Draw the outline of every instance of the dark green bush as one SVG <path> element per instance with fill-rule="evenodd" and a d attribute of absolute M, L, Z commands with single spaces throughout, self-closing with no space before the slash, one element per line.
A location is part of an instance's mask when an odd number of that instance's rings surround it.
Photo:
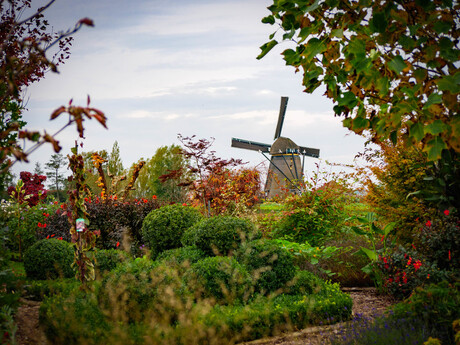
<path fill-rule="evenodd" d="M 127 254 L 121 250 L 111 249 L 100 249 L 95 252 L 96 263 L 96 267 L 100 272 L 104 272 L 113 270 L 117 265 L 127 259 Z"/>
<path fill-rule="evenodd" d="M 155 259 L 158 255 L 160 253 L 166 250 L 181 247 L 181 237 L 185 231 L 196 223 L 201 220 L 202 217 L 198 210 L 192 207 L 175 204 L 162 207 L 149 213 L 144 220 L 142 227 L 142 238 L 146 245 L 150 248 L 152 258 Z"/>
<path fill-rule="evenodd" d="M 255 288 L 257 292 L 268 293 L 273 292 L 278 289 L 284 287 L 285 284 L 294 278 L 295 272 L 295 268 L 292 256 L 287 252 L 281 248 L 274 242 L 270 240 L 258 240 L 244 243 L 236 253 L 236 257 L 239 262 L 248 267 L 248 271 L 255 280 Z"/>
<path fill-rule="evenodd" d="M 228 255 L 233 251 L 238 249 L 241 243 L 255 239 L 260 238 L 261 234 L 249 220 L 228 216 L 216 216 L 204 220 L 186 231 L 182 239 L 183 245 L 195 245 L 209 255 Z"/>
<path fill-rule="evenodd" d="M 41 280 L 46 279 L 54 279 L 60 277 L 71 277 L 75 274 L 71 266 L 74 259 L 74 252 L 73 245 L 63 240 L 51 239 L 45 239 L 37 242 L 28 249 L 24 255 L 24 267 L 27 277 L 29 278 Z"/>
<path fill-rule="evenodd" d="M 190 269 L 186 274 L 184 278 L 189 289 L 200 297 L 212 297 L 216 299 L 218 303 L 232 303 L 235 301 L 247 300 L 251 294 L 251 279 L 249 274 L 246 269 L 233 258 L 229 257 L 209 257 L 199 261 L 192 265 Z"/>
<path fill-rule="evenodd" d="M 206 253 L 194 246 L 185 246 L 187 247 L 182 247 L 174 249 L 167 250 L 159 254 L 156 261 L 161 261 L 165 262 L 169 265 L 189 265 L 193 264 L 206 257 Z"/>

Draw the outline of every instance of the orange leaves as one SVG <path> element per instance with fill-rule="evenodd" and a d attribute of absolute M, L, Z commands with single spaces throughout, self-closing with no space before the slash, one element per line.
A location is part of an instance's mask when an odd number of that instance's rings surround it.
<path fill-rule="evenodd" d="M 83 122 L 85 118 L 92 119 L 96 119 L 103 127 L 107 129 L 106 123 L 107 119 L 104 113 L 98 109 L 89 107 L 90 99 L 88 95 L 87 107 L 72 106 L 72 100 L 71 100 L 68 107 L 61 106 L 52 113 L 50 118 L 51 120 L 55 119 L 64 113 L 68 113 L 70 117 L 69 123 L 76 123 L 78 133 L 81 138 L 85 137 L 84 136 L 84 131 Z"/>

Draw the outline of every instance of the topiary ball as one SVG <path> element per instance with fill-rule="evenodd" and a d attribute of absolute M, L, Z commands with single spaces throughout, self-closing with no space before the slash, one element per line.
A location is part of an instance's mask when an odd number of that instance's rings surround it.
<path fill-rule="evenodd" d="M 251 278 L 245 267 L 239 263 L 233 257 L 209 257 L 199 261 L 192 265 L 190 269 L 185 273 L 184 280 L 189 290 L 196 294 L 198 298 L 207 297 L 214 297 L 218 303 L 227 304 L 232 304 L 235 300 L 239 301 L 248 299 L 251 291 Z"/>
<path fill-rule="evenodd" d="M 144 219 L 141 232 L 144 243 L 150 248 L 152 259 L 156 258 L 158 254 L 166 250 L 181 247 L 181 238 L 185 230 L 186 230 L 202 219 L 202 217 L 198 210 L 192 207 L 175 204 L 162 207 L 158 209 L 151 211 Z"/>
<path fill-rule="evenodd" d="M 56 239 L 45 239 L 37 242 L 26 251 L 24 255 L 24 267 L 27 277 L 38 280 L 53 279 L 60 277 L 64 277 L 69 278 L 74 276 L 74 272 L 71 266 L 74 259 L 74 250 L 73 245 L 65 241 Z"/>
<path fill-rule="evenodd" d="M 241 243 L 261 237 L 261 232 L 255 229 L 254 225 L 248 220 L 238 218 L 229 216 L 215 216 L 217 217 L 208 218 L 197 224 L 185 232 L 182 239 L 183 245 L 194 245 L 209 255 L 221 255 L 225 256 L 231 254 L 231 252 L 238 249 Z"/>
<path fill-rule="evenodd" d="M 295 275 L 293 279 L 287 283 L 284 290 L 283 294 L 294 295 L 308 295 L 313 294 L 321 290 L 324 286 L 325 282 L 321 279 L 311 272 L 304 270 L 297 270 Z"/>
<path fill-rule="evenodd" d="M 241 264 L 246 265 L 248 269 L 255 281 L 255 291 L 263 293 L 269 293 L 285 286 L 285 284 L 294 278 L 296 270 L 294 265 L 292 256 L 273 241 L 269 240 L 260 240 L 245 243 L 236 253 L 236 258 Z"/>

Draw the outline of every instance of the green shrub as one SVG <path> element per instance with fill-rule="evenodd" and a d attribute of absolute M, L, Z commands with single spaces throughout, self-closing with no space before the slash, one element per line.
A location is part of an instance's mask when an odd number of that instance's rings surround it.
<path fill-rule="evenodd" d="M 295 275 L 293 279 L 287 283 L 284 289 L 284 294 L 289 295 L 307 295 L 315 293 L 319 291 L 324 285 L 324 281 L 322 280 L 314 274 L 308 271 L 302 270 L 297 270 Z"/>
<path fill-rule="evenodd" d="M 49 297 L 54 295 L 61 294 L 67 295 L 73 290 L 81 285 L 79 281 L 72 278 L 63 278 L 65 279 L 47 280 L 35 280 L 30 282 L 24 286 L 24 294 L 26 298 L 31 300 L 42 301 L 45 297 Z"/>
<path fill-rule="evenodd" d="M 206 258 L 206 253 L 194 246 L 185 246 L 187 247 L 182 247 L 174 249 L 167 250 L 159 254 L 156 261 L 161 261 L 165 262 L 170 265 L 190 265 L 195 263 L 202 259 Z"/>
<path fill-rule="evenodd" d="M 327 284 L 326 289 L 321 295 L 279 295 L 273 298 L 259 296 L 246 305 L 215 306 L 209 314 L 203 316 L 204 322 L 208 327 L 217 329 L 221 332 L 220 336 L 229 338 L 237 343 L 279 334 L 286 331 L 291 331 L 304 328 L 309 325 L 323 323 L 331 323 L 343 320 L 347 320 L 351 317 L 352 307 L 352 301 L 350 297 L 342 293 L 337 285 Z"/>
<path fill-rule="evenodd" d="M 274 241 L 268 240 L 259 240 L 245 243 L 236 253 L 236 257 L 239 262 L 247 266 L 250 273 L 255 280 L 255 288 L 257 292 L 262 292 L 269 293 L 281 288 L 288 282 L 294 278 L 295 272 L 295 268 L 292 256 L 287 252 L 278 246 Z"/>
<path fill-rule="evenodd" d="M 199 261 L 192 265 L 190 269 L 186 274 L 184 278 L 189 289 L 201 298 L 213 297 L 220 303 L 231 303 L 235 301 L 247 300 L 250 296 L 251 292 L 251 279 L 249 274 L 246 269 L 233 258 L 229 257 L 209 257 Z"/>
<path fill-rule="evenodd" d="M 72 277 L 74 273 L 71 265 L 74 259 L 74 252 L 73 245 L 65 241 L 54 239 L 45 239 L 37 242 L 26 251 L 24 255 L 24 267 L 27 277 L 29 278 L 41 280 L 46 279 L 52 279 L 60 277 Z"/>
<path fill-rule="evenodd" d="M 216 216 L 204 220 L 186 231 L 182 239 L 183 245 L 195 245 L 202 250 L 208 255 L 228 255 L 233 251 L 238 249 L 241 243 L 261 237 L 261 233 L 255 229 L 254 225 L 248 220 L 230 216 Z"/>
<path fill-rule="evenodd" d="M 396 320 L 404 318 L 409 318 L 421 320 L 431 335 L 441 340 L 443 344 L 454 344 L 454 334 L 452 324 L 454 321 L 460 318 L 460 282 L 450 284 L 445 281 L 438 284 L 433 284 L 423 287 L 416 288 L 409 298 L 402 302 L 395 305 L 392 309 L 392 318 Z"/>
<path fill-rule="evenodd" d="M 96 267 L 100 272 L 104 272 L 113 270 L 117 265 L 127 259 L 126 253 L 122 251 L 114 249 L 100 249 L 95 252 L 96 263 Z"/>
<path fill-rule="evenodd" d="M 196 208 L 174 204 L 160 208 L 149 213 L 144 220 L 142 227 L 142 235 L 143 241 L 147 244 L 151 251 L 152 258 L 156 258 L 158 254 L 166 250 L 181 247 L 181 238 L 185 230 L 191 227 L 201 219 L 201 215 Z"/>

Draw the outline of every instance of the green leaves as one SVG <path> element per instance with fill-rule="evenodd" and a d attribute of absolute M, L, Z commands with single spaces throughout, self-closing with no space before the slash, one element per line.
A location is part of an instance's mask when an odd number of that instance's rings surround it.
<path fill-rule="evenodd" d="M 434 161 L 440 159 L 442 155 L 442 151 L 447 148 L 446 144 L 440 136 L 436 136 L 435 138 L 429 141 L 426 145 L 424 151 L 428 152 L 428 158 L 430 161 Z"/>
<path fill-rule="evenodd" d="M 279 43 L 275 40 L 272 40 L 262 45 L 260 48 L 262 51 L 257 57 L 258 61 L 259 60 L 265 56 L 269 51 Z"/>
<path fill-rule="evenodd" d="M 403 58 L 399 55 L 397 55 L 389 62 L 388 63 L 388 67 L 393 71 L 398 74 L 400 74 L 407 66 Z"/>
<path fill-rule="evenodd" d="M 458 93 L 460 92 L 460 72 L 458 72 L 454 75 L 450 75 L 444 76 L 436 81 L 436 82 L 438 86 L 441 91 L 448 91 L 453 94 Z"/>

